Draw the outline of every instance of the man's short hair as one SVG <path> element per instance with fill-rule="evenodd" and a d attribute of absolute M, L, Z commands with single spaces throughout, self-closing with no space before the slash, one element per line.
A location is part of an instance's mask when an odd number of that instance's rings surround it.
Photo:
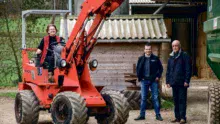
<path fill-rule="evenodd" d="M 170 44 L 173 45 L 173 42 L 176 41 L 178 42 L 179 48 L 181 48 L 181 42 L 179 40 L 175 40 Z"/>
<path fill-rule="evenodd" d="M 152 45 L 148 42 L 144 45 L 146 46 L 150 46 Z"/>

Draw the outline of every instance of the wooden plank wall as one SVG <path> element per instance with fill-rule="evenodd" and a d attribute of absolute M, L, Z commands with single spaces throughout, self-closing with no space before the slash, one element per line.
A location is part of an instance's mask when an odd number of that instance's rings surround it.
<path fill-rule="evenodd" d="M 162 43 L 161 46 L 160 55 L 160 59 L 162 63 L 163 67 L 163 72 L 162 77 L 165 78 L 167 69 L 167 65 L 169 57 L 170 57 L 170 53 L 172 52 L 171 43 Z"/>
<path fill-rule="evenodd" d="M 207 58 L 206 51 L 206 35 L 203 30 L 203 24 L 207 19 L 206 15 L 208 14 L 205 12 L 198 15 L 198 38 L 196 46 L 196 66 L 198 70 L 198 78 L 215 79 L 217 78 L 207 63 L 206 56 Z M 163 76 L 165 76 L 166 71 L 167 61 L 169 57 L 169 54 L 166 53 L 170 52 L 169 53 L 172 51 L 171 44 L 169 43 L 162 43 L 161 48 L 161 60 L 163 64 L 164 67 L 164 71 Z M 169 37 L 172 37 L 172 23 L 171 19 L 164 19 L 167 30 L 167 33 Z"/>
<path fill-rule="evenodd" d="M 124 73 L 133 73 L 133 64 L 136 64 L 139 56 L 141 56 L 144 52 L 144 43 L 100 43 L 95 46 L 95 47 L 91 55 L 90 59 L 97 59 L 99 63 L 99 65 L 96 71 L 91 72 L 91 75 L 93 83 L 97 85 L 110 85 L 112 86 L 125 85 L 128 83 L 124 83 Z M 153 53 L 156 55 L 159 55 L 160 43 L 156 43 L 158 44 L 152 44 Z"/>
<path fill-rule="evenodd" d="M 203 13 L 201 13 L 198 17 L 198 33 L 197 50 L 197 54 L 196 61 L 197 59 L 196 65 L 198 69 L 198 77 L 201 78 L 212 79 L 216 79 L 216 76 L 215 75 L 208 64 L 206 59 L 207 57 L 207 52 L 206 54 L 207 50 L 206 47 L 207 43 L 206 38 L 207 40 L 205 32 L 203 30 L 203 24 L 207 19 L 207 15 L 206 17 L 207 13 L 205 12 Z"/>
<path fill-rule="evenodd" d="M 163 66 L 163 68 L 164 70 L 162 75 L 164 79 L 164 82 L 162 83 L 165 83 L 165 78 L 167 67 L 167 63 L 170 56 L 170 54 L 172 51 L 171 43 L 162 43 L 161 48 L 160 56 Z M 164 20 L 166 26 L 167 32 L 168 37 L 170 37 L 171 39 L 173 31 L 172 30 L 172 20 L 169 18 L 165 19 Z"/>

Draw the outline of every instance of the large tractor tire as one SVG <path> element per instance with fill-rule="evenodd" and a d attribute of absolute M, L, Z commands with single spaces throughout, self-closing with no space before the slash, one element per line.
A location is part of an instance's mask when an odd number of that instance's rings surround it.
<path fill-rule="evenodd" d="M 210 87 L 209 88 L 209 97 L 208 95 L 209 99 L 208 114 L 208 124 L 220 124 L 220 85 L 215 85 Z"/>
<path fill-rule="evenodd" d="M 122 92 L 127 99 L 128 102 L 132 110 L 138 110 L 140 109 L 141 99 L 141 92 L 137 90 L 123 90 Z M 152 101 L 151 98 L 151 94 L 149 91 L 147 101 L 147 109 L 152 109 L 153 107 Z"/>
<path fill-rule="evenodd" d="M 58 124 L 86 124 L 88 120 L 87 110 L 86 103 L 82 97 L 78 94 L 74 92 L 70 92 L 69 91 L 65 92 L 62 92 L 56 95 L 56 96 L 53 100 L 51 108 L 51 115 L 53 122 L 53 123 Z"/>
<path fill-rule="evenodd" d="M 129 116 L 129 112 L 130 108 L 126 98 L 125 99 L 124 95 L 119 92 L 115 91 L 104 91 L 101 93 L 107 105 L 108 113 L 109 114 L 98 114 L 94 117 L 97 119 L 98 124 L 124 124 L 126 123 Z"/>
<path fill-rule="evenodd" d="M 17 93 L 15 100 L 15 107 L 14 105 L 15 112 L 15 116 L 17 123 L 22 124 L 36 124 L 38 123 L 40 107 L 39 106 L 39 102 L 33 91 L 27 90 L 22 90 Z"/>

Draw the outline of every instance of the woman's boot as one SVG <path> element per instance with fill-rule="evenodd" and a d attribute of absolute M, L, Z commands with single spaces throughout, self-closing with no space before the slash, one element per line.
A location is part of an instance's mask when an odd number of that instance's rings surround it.
<path fill-rule="evenodd" d="M 55 82 L 54 81 L 53 73 L 52 72 L 48 72 L 48 81 L 51 83 Z"/>

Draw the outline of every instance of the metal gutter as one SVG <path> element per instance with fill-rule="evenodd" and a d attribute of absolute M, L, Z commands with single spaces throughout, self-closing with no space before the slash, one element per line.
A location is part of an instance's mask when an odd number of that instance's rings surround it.
<path fill-rule="evenodd" d="M 164 4 L 130 4 L 131 8 L 133 6 L 137 6 L 150 7 L 159 7 L 163 5 Z M 168 4 L 165 6 L 170 7 L 194 7 L 198 5 L 194 5 L 180 4 Z"/>
<path fill-rule="evenodd" d="M 110 17 L 109 16 L 106 20 L 116 19 L 120 19 L 124 20 L 129 19 L 159 19 L 163 18 L 163 14 L 155 14 L 157 15 L 150 14 L 135 14 L 133 15 L 114 15 Z M 71 15 L 73 16 L 68 16 L 67 19 L 71 20 L 79 18 L 77 16 Z M 94 19 L 94 17 L 90 17 L 90 19 Z"/>
<path fill-rule="evenodd" d="M 98 39 L 97 42 L 100 43 L 144 43 L 148 42 L 159 43 L 170 43 L 171 41 L 171 39 L 108 39 L 104 40 Z"/>

